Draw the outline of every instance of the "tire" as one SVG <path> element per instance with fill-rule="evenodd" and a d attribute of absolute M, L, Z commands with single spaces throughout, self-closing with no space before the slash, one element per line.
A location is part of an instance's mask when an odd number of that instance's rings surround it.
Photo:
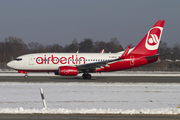
<path fill-rule="evenodd" d="M 87 75 L 85 73 L 82 75 L 83 79 L 86 79 L 87 77 Z"/>
<path fill-rule="evenodd" d="M 83 79 L 91 79 L 91 74 L 85 74 L 85 73 L 82 75 Z"/>
<path fill-rule="evenodd" d="M 28 75 L 25 75 L 24 78 L 27 79 L 28 77 Z"/>
<path fill-rule="evenodd" d="M 86 77 L 87 79 L 91 79 L 91 74 L 87 74 Z"/>

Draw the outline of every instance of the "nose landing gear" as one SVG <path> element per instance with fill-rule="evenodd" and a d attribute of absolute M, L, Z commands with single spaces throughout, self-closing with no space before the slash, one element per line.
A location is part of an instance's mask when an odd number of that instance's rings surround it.
<path fill-rule="evenodd" d="M 91 74 L 85 73 L 82 75 L 83 79 L 91 79 Z"/>
<path fill-rule="evenodd" d="M 26 80 L 28 77 L 27 73 L 24 77 Z"/>
<path fill-rule="evenodd" d="M 25 71 L 19 70 L 18 73 L 22 73 L 25 74 L 24 78 L 27 79 L 28 77 L 27 71 Z"/>

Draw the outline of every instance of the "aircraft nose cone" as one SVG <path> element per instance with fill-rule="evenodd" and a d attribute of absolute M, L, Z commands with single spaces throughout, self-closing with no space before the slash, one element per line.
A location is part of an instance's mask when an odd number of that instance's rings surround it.
<path fill-rule="evenodd" d="M 13 68 L 13 61 L 11 61 L 7 63 L 7 66 L 11 68 Z"/>

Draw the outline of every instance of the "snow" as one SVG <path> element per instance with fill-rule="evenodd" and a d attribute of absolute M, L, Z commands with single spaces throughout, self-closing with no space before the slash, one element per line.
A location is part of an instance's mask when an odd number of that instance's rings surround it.
<path fill-rule="evenodd" d="M 8 108 L 0 109 L 0 113 L 4 113 L 19 114 L 31 114 L 35 113 L 46 114 L 132 114 L 130 115 L 135 114 L 167 114 L 172 115 L 179 114 L 180 112 L 180 110 L 178 109 L 167 108 L 163 109 L 165 108 L 157 109 L 142 109 L 138 110 L 132 109 L 133 110 L 116 109 L 109 109 L 111 108 L 105 109 L 94 109 L 96 108 L 88 109 L 78 109 L 80 108 L 74 109 L 66 109 L 62 108 L 56 109 L 25 109 L 21 107 L 19 108 L 14 108 L 16 109 Z"/>
<path fill-rule="evenodd" d="M 68 83 L 40 83 L 4 82 L 0 82 L 0 113 L 22 114 L 29 113 L 27 114 L 39 113 L 46 114 L 44 113 L 53 114 L 180 114 L 180 109 L 176 107 L 180 104 L 180 83 L 91 83 L 93 82 L 87 83 L 72 82 Z M 42 99 L 41 98 L 39 88 L 43 88 L 43 90 L 47 106 L 47 109 L 43 109 Z"/>

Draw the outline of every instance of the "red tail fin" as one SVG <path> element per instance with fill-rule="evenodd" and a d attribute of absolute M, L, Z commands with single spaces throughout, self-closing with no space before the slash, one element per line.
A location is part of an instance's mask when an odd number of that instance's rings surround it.
<path fill-rule="evenodd" d="M 145 36 L 140 42 L 134 49 L 130 54 L 141 54 L 149 56 L 150 55 L 156 55 L 158 48 L 160 42 L 161 36 L 163 29 L 165 21 L 163 20 L 158 20 L 155 24 L 148 32 Z"/>

